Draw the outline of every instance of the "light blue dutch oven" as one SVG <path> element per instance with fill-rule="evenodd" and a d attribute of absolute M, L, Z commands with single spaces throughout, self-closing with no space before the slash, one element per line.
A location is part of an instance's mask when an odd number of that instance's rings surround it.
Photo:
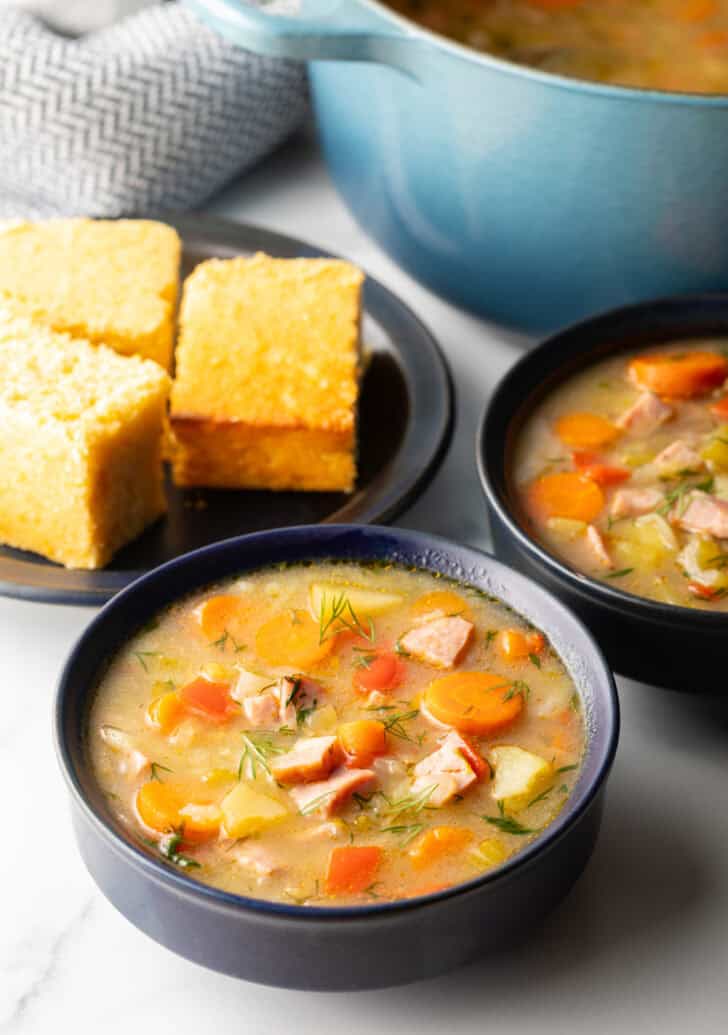
<path fill-rule="evenodd" d="M 554 76 L 477 53 L 424 30 L 372 0 L 278 0 L 257 9 L 237 0 L 187 0 L 189 6 L 228 38 L 254 51 L 310 61 L 313 95 L 322 142 L 334 182 L 362 227 L 409 272 L 445 297 L 480 314 L 530 330 L 543 331 L 609 307 L 664 294 L 719 290 L 728 287 L 728 97 L 683 95 L 597 85 Z"/>

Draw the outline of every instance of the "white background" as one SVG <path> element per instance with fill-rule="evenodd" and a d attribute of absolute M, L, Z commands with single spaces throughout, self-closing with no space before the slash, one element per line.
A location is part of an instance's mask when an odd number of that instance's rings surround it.
<path fill-rule="evenodd" d="M 235 1032 L 264 1035 L 387 1035 L 391 1033 L 491 1033 L 555 1035 L 650 1032 L 708 1035 L 728 1032 L 728 708 L 718 700 L 693 699 L 620 680 L 624 730 L 610 786 L 603 834 L 591 865 L 561 908 L 521 949 L 498 955 L 436 981 L 373 993 L 339 995 L 290 992 L 258 987 L 213 974 L 178 958 L 140 934 L 101 897 L 85 871 L 72 841 L 64 790 L 51 745 L 51 715 L 55 682 L 64 659 L 93 612 L 0 599 L 0 1033 L 16 1035 L 74 1033 L 185 1035 Z M 446 463 L 426 494 L 399 522 L 479 546 L 488 546 L 487 520 L 473 461 L 476 422 L 493 386 L 527 342 L 455 310 L 414 283 L 365 239 L 334 194 L 314 146 L 305 138 L 294 143 L 229 192 L 211 209 L 215 214 L 263 225 L 302 237 L 351 257 L 403 296 L 438 336 L 452 364 L 458 390 L 459 415 L 455 442 Z"/>

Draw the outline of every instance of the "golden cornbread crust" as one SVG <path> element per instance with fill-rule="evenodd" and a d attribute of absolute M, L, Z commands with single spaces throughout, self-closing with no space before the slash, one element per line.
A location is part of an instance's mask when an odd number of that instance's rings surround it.
<path fill-rule="evenodd" d="M 176 230 L 162 223 L 145 220 L 98 220 L 80 219 L 53 219 L 44 222 L 0 221 L 0 295 L 4 295 L 30 319 L 96 344 L 104 343 L 123 355 L 135 354 L 154 360 L 168 370 L 171 366 L 181 247 Z"/>
<path fill-rule="evenodd" d="M 34 551 L 70 568 L 104 567 L 115 552 L 165 511 L 161 456 L 164 418 L 170 380 L 158 364 L 135 357 L 122 357 L 106 347 L 62 335 L 20 316 L 0 303 L 0 541 L 17 548 Z"/>
<path fill-rule="evenodd" d="M 359 368 L 359 335 L 363 273 L 346 261 L 320 259 L 276 259 L 261 254 L 227 260 L 210 260 L 199 265 L 184 284 L 171 408 L 173 476 L 177 485 L 351 492 L 356 478 L 355 447 Z"/>

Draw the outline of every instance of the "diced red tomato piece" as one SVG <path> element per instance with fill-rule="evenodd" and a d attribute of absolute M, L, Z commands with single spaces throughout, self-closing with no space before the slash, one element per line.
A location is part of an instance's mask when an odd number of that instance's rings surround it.
<path fill-rule="evenodd" d="M 360 654 L 360 667 L 356 669 L 354 677 L 354 688 L 359 692 L 368 694 L 373 691 L 390 691 L 400 686 L 406 676 L 406 665 L 393 650 L 376 650 L 370 654 L 364 653 Z"/>
<path fill-rule="evenodd" d="M 185 709 L 189 712 L 210 722 L 217 723 L 225 722 L 239 711 L 238 706 L 229 695 L 230 688 L 229 684 L 218 683 L 199 677 L 180 689 L 180 696 Z"/>

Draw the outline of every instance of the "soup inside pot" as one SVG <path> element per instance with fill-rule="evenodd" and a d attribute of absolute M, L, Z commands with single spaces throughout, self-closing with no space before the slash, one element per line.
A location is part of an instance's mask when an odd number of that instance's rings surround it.
<path fill-rule="evenodd" d="M 515 62 L 574 78 L 648 89 L 712 94 L 728 92 L 728 0 L 446 0 L 390 0 L 389 6 L 426 27 L 463 44 Z"/>
<path fill-rule="evenodd" d="M 571 793 L 585 747 L 585 732 L 579 697 L 568 671 L 543 635 L 498 601 L 472 588 L 427 573 L 388 566 L 318 563 L 259 571 L 177 602 L 118 652 L 101 681 L 90 715 L 89 748 L 94 771 L 112 812 L 133 839 L 200 881 L 246 896 L 313 906 L 368 903 L 415 896 L 463 882 L 504 863 L 552 823 Z"/>
<path fill-rule="evenodd" d="M 580 372 L 545 398 L 531 414 L 516 445 L 513 477 L 528 532 L 578 571 L 630 593 L 665 603 L 708 610 L 728 611 L 728 397 L 724 392 L 728 371 L 728 343 L 711 339 L 678 342 L 637 355 L 617 355 Z"/>

